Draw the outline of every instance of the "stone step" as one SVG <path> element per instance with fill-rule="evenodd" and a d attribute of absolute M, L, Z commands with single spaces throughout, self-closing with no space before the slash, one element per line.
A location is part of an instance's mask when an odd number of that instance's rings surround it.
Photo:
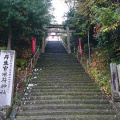
<path fill-rule="evenodd" d="M 33 76 L 43 76 L 43 77 L 47 75 L 47 76 L 50 76 L 53 77 L 53 76 L 56 77 L 59 76 L 59 77 L 66 77 L 67 78 L 68 75 L 68 78 L 70 78 L 70 76 L 69 75 L 71 75 L 72 78 L 74 78 L 74 77 L 77 78 L 78 77 L 78 78 L 81 78 L 82 77 L 83 78 L 83 75 L 85 78 L 90 78 L 86 73 L 78 72 L 78 73 L 75 72 L 75 73 L 74 72 L 70 74 L 70 72 L 67 73 L 67 72 L 65 73 L 65 72 L 46 72 L 46 71 L 41 71 L 39 73 L 36 73 L 34 71 Z M 54 70 L 57 71 L 57 70 Z M 73 76 L 72 76 L 73 75 Z"/>
<path fill-rule="evenodd" d="M 49 82 L 54 82 L 52 81 L 57 82 L 67 82 L 72 83 L 76 82 L 81 83 L 88 83 L 97 84 L 95 83 L 91 80 L 86 79 L 82 78 L 75 78 L 77 79 L 69 78 L 64 78 L 63 76 L 63 78 L 52 76 L 51 77 L 47 76 L 46 77 L 44 76 L 45 77 L 38 76 L 34 76 L 31 78 L 32 82 L 37 82 L 35 83 L 39 82 L 37 83 L 42 82 L 46 82 L 44 83 Z"/>
<path fill-rule="evenodd" d="M 49 79 L 54 79 L 52 80 L 59 79 L 63 80 L 61 79 L 66 80 L 69 82 L 70 81 L 77 81 L 75 82 L 79 81 L 83 81 L 81 82 L 87 81 L 91 82 L 92 81 L 93 83 L 93 80 L 89 79 L 91 78 L 87 76 L 85 77 L 82 75 L 77 74 L 79 75 L 75 75 L 76 76 L 75 77 L 71 77 L 70 78 L 70 74 L 65 74 L 61 75 L 63 74 L 56 74 L 56 76 L 54 72 L 53 76 L 50 76 L 50 74 L 41 74 L 41 72 L 39 76 L 37 75 L 35 75 L 31 78 L 38 81 L 41 79 L 47 80 L 49 81 Z M 74 76 L 73 74 L 71 74 L 72 75 Z M 42 81 L 44 80 L 40 80 Z"/>
<path fill-rule="evenodd" d="M 66 54 L 62 53 L 58 54 L 60 53 L 46 53 L 43 55 L 39 57 L 48 58 L 53 58 L 51 57 L 56 58 L 67 58 L 65 57 L 70 58 L 75 58 L 75 56 L 71 54 Z"/>
<path fill-rule="evenodd" d="M 78 63 L 71 63 L 73 62 L 69 63 L 65 62 L 59 62 L 58 60 L 59 64 L 58 63 L 50 62 L 49 61 L 47 62 L 42 63 L 41 67 L 44 66 L 45 67 L 54 65 L 62 67 L 68 67 L 66 66 L 71 67 L 77 68 L 76 67 L 80 64 Z M 69 61 L 68 60 L 68 62 L 69 62 Z M 43 66 L 43 64 L 44 64 L 44 65 Z"/>
<path fill-rule="evenodd" d="M 64 62 L 65 61 L 69 62 L 67 61 L 71 62 L 74 61 L 72 62 L 79 63 L 79 61 L 77 60 L 78 59 L 73 56 L 64 56 L 60 55 L 62 56 L 41 56 L 38 60 L 42 63 L 47 62 L 45 61 L 53 62 L 54 60 L 55 63 L 59 61 L 61 62 L 62 60 Z"/>
<path fill-rule="evenodd" d="M 91 100 L 95 99 L 93 100 L 100 100 L 107 99 L 105 97 L 97 95 L 87 96 L 83 95 L 77 96 L 71 95 L 73 96 L 67 95 L 50 95 L 52 96 L 47 95 L 45 96 L 43 95 L 31 96 L 32 95 L 28 93 L 28 94 L 25 95 L 22 99 L 23 101 L 32 100 L 55 100 L 53 99 L 58 100 L 60 99 L 61 100 L 65 99 L 63 100 L 71 99 L 72 100 L 77 99 L 75 100 L 79 99 L 77 100 L 84 100 L 82 99 L 86 100 L 84 99 L 88 100 L 87 99 Z"/>
<path fill-rule="evenodd" d="M 31 90 L 35 90 L 48 89 L 62 89 L 63 88 L 64 89 L 100 89 L 95 86 L 72 86 L 73 87 L 71 88 L 71 86 L 59 86 L 57 84 L 54 86 L 39 86 L 41 87 L 37 86 L 33 87 L 28 87 L 28 91 L 30 89 Z M 30 84 L 33 85 L 38 85 L 36 84 Z"/>
<path fill-rule="evenodd" d="M 42 56 L 41 57 L 42 62 L 44 59 L 44 61 L 49 60 L 53 61 L 51 60 L 55 59 L 54 60 L 56 59 L 55 63 L 58 59 L 58 61 L 61 60 L 67 59 L 68 60 L 72 60 L 70 59 L 74 60 L 77 59 L 73 56 L 69 55 L 65 54 L 67 55 L 61 55 L 63 54 L 59 55 L 52 55 L 48 54 L 50 55 L 44 54 L 46 55 Z"/>
<path fill-rule="evenodd" d="M 76 65 L 80 65 L 78 66 L 80 67 L 82 67 L 80 63 L 80 62 L 75 59 L 44 59 L 46 60 L 42 60 L 40 61 L 43 66 L 43 64 L 46 65 L 49 63 L 52 64 L 57 64 L 59 67 L 60 64 L 65 65 L 69 65 L 72 64 L 74 66 L 79 67 L 77 66 Z M 59 64 L 56 63 L 58 63 L 59 61 Z M 75 65 L 73 64 L 75 63 Z M 57 61 L 58 62 L 56 62 L 56 61 Z M 71 64 L 69 64 L 69 63 L 70 63 Z"/>
<path fill-rule="evenodd" d="M 60 69 L 58 69 L 54 70 L 56 69 L 52 70 L 47 68 L 47 70 L 42 69 L 44 70 L 41 71 L 41 75 L 43 72 L 44 74 L 42 75 L 47 74 L 52 74 L 50 73 L 62 74 L 60 73 L 69 74 L 81 74 L 82 76 L 82 74 L 86 75 L 86 73 L 85 72 L 80 70 L 79 68 L 77 71 L 77 69 L 73 71 L 74 70 L 69 68 L 69 70 L 66 70 L 66 71 L 62 69 L 62 71 L 60 67 Z M 45 72 L 46 73 L 44 73 L 44 72 Z"/>
<path fill-rule="evenodd" d="M 48 63 L 46 62 L 51 63 L 56 63 L 56 61 L 60 63 L 67 64 L 67 62 L 72 63 L 72 64 L 75 63 L 79 64 L 80 62 L 73 58 L 74 59 L 68 59 L 70 58 L 66 59 L 68 58 L 61 59 L 63 58 L 50 58 L 48 59 L 47 57 L 46 59 L 39 61 L 43 64 L 47 63 L 46 64 Z"/>
<path fill-rule="evenodd" d="M 86 71 L 80 70 L 82 68 L 78 68 L 74 67 L 75 68 L 71 67 L 66 67 L 68 68 L 64 67 L 60 66 L 62 67 L 57 67 L 57 65 L 54 69 L 54 70 L 50 67 L 42 67 L 40 73 L 48 73 L 46 72 L 53 73 L 51 72 L 58 74 L 59 72 L 59 74 L 63 73 L 67 74 L 65 73 L 69 73 L 76 74 L 74 73 L 78 74 L 79 72 L 79 75 L 85 74 L 88 75 L 84 72 Z M 75 70 L 73 72 L 73 69 L 77 69 Z M 62 69 L 67 69 L 65 70 Z M 68 69 L 70 70 L 67 70 Z"/>
<path fill-rule="evenodd" d="M 35 116 L 19 116 L 18 115 L 17 120 L 120 120 L 115 116 L 117 115 L 66 115 L 62 114 L 64 115 L 49 115 Z"/>
<path fill-rule="evenodd" d="M 68 77 L 65 75 L 61 76 L 63 75 L 57 74 L 55 75 L 57 76 L 44 75 L 46 74 L 42 75 L 40 72 L 40 75 L 35 74 L 30 78 L 34 80 L 32 81 L 46 81 L 44 82 L 52 80 L 58 80 L 59 83 L 62 79 L 63 83 L 64 81 L 67 82 L 65 81 L 70 82 L 85 82 L 94 83 L 94 81 L 89 78 L 91 77 L 87 76 L 85 77 L 81 75 L 77 75 L 74 77 L 69 77 L 68 75 Z"/>
<path fill-rule="evenodd" d="M 78 82 L 78 85 L 85 85 L 83 86 L 87 85 L 85 86 L 91 86 L 89 85 L 94 86 L 98 85 L 93 81 L 87 80 L 88 79 L 83 80 L 79 79 L 78 80 L 74 79 L 70 79 L 62 78 L 63 79 L 56 78 L 53 77 L 53 78 L 48 77 L 50 78 L 45 77 L 47 78 L 39 77 L 41 78 L 37 77 L 36 79 L 32 78 L 30 81 L 31 85 L 33 83 L 34 84 L 38 84 L 36 83 L 41 84 L 41 83 L 45 84 L 50 83 L 50 84 L 54 83 L 55 84 L 59 84 L 60 82 L 61 85 L 65 83 L 66 84 L 73 84 L 71 83 L 75 84 L 76 83 L 77 84 Z"/>
<path fill-rule="evenodd" d="M 49 75 L 44 76 L 46 75 L 42 76 L 40 76 L 34 75 L 36 76 L 32 76 L 30 80 L 32 80 L 33 83 L 34 81 L 37 82 L 37 81 L 40 82 L 46 82 L 57 81 L 55 82 L 59 81 L 58 82 L 64 81 L 62 82 L 71 82 L 69 83 L 74 82 L 86 83 L 86 82 L 91 84 L 91 83 L 95 85 L 96 84 L 94 80 L 92 80 L 88 77 L 82 78 L 84 77 L 79 78 L 78 76 L 74 77 L 71 77 L 71 79 L 68 75 L 68 77 L 63 75 L 61 78 L 60 75 L 56 75 L 56 77 L 54 76 L 50 77 Z"/>
<path fill-rule="evenodd" d="M 62 75 L 61 74 L 67 75 L 65 74 L 77 75 L 84 76 L 82 75 L 87 75 L 84 71 L 78 70 L 73 71 L 73 70 L 69 68 L 67 69 L 70 69 L 65 71 L 60 69 L 50 70 L 47 68 L 47 70 L 43 70 L 40 72 L 42 76 L 43 75 L 47 74 L 45 75 L 50 74 L 48 75 L 53 74 L 55 74 L 60 75 L 58 74 Z M 63 67 L 63 69 L 64 69 L 64 68 Z"/>
<path fill-rule="evenodd" d="M 94 83 L 88 83 L 78 82 L 77 84 L 77 81 L 72 83 L 71 81 L 71 83 L 67 82 L 54 82 L 56 81 L 50 82 L 41 82 L 40 84 L 40 80 L 36 85 L 36 87 L 45 86 L 56 86 L 54 85 L 61 86 L 96 86 L 96 84 Z M 34 82 L 33 81 L 33 83 L 34 83 Z"/>
<path fill-rule="evenodd" d="M 89 95 L 87 96 L 92 95 L 102 95 L 102 93 L 100 92 L 82 92 L 84 91 L 74 92 L 64 91 L 62 92 L 41 92 L 37 93 L 39 92 L 35 93 L 29 93 L 33 96 L 44 95 Z"/>
<path fill-rule="evenodd" d="M 87 82 L 85 81 L 92 83 L 96 84 L 95 83 L 95 81 L 90 79 L 91 78 L 87 76 L 85 77 L 84 77 L 80 75 L 75 75 L 75 77 L 70 77 L 70 75 L 63 75 L 63 76 L 59 74 L 56 74 L 56 77 L 54 74 L 53 76 L 47 75 L 43 74 L 45 75 L 41 75 L 41 72 L 40 75 L 33 75 L 31 78 L 31 80 L 36 81 L 47 81 L 54 80 L 58 80 L 59 83 L 61 79 L 62 80 L 66 82 L 66 81 L 69 82 L 69 81 L 72 82 L 72 81 L 75 82 L 73 81 L 78 82 Z"/>
<path fill-rule="evenodd" d="M 50 79 L 46 78 L 37 78 L 35 79 L 33 78 L 32 82 L 40 84 L 43 83 L 50 83 L 50 84 L 54 82 L 56 85 L 56 83 L 60 84 L 58 83 L 63 84 L 63 83 L 66 84 L 78 84 L 76 83 L 80 84 L 83 84 L 87 86 L 88 85 L 97 86 L 95 85 L 97 84 L 92 81 L 84 79 L 86 80 L 77 79 L 79 80 L 74 79 L 70 79 L 62 78 L 64 79 L 60 78 L 62 79 L 56 78 L 52 77 L 54 78 L 48 78 Z"/>
<path fill-rule="evenodd" d="M 49 104 L 45 104 L 41 105 L 26 105 L 22 106 L 22 108 L 20 109 L 25 110 L 41 110 L 45 109 L 50 110 L 56 109 L 57 110 L 61 109 L 65 110 L 72 109 L 72 110 L 77 109 L 75 110 L 80 109 L 98 109 L 102 110 L 105 109 L 105 110 L 109 108 L 109 109 L 113 109 L 112 108 L 109 104 L 104 105 L 106 104 L 97 104 L 99 105 L 95 104 L 96 105 L 90 104 L 77 104 L 79 105 L 73 104 L 51 104 L 53 105 Z"/>
<path fill-rule="evenodd" d="M 48 54 L 46 53 L 44 55 L 42 55 L 38 58 L 42 60 L 45 59 L 46 60 L 46 59 L 63 59 L 63 60 L 69 58 L 69 60 L 74 59 L 76 60 L 76 57 L 74 55 L 71 54 L 71 55 L 68 55 L 68 54 Z M 63 58 L 65 58 L 63 59 Z"/>
<path fill-rule="evenodd" d="M 71 72 L 67 72 L 63 71 L 64 72 L 60 71 L 62 72 L 57 72 L 56 68 L 55 71 L 51 73 L 52 72 L 41 71 L 40 74 L 41 75 L 48 75 L 46 74 L 50 75 L 53 74 L 53 75 L 57 74 L 55 75 L 61 75 L 59 76 L 63 75 L 63 76 L 67 75 L 71 75 L 71 76 L 74 75 L 79 77 L 82 76 L 87 76 L 88 78 L 88 75 L 83 71 L 73 72 L 75 71 Z M 70 69 L 69 67 L 68 69 Z M 42 73 L 44 72 L 44 74 Z M 63 69 L 64 69 L 64 68 L 63 67 Z M 68 76 L 68 77 L 69 77 L 69 76 Z"/>
<path fill-rule="evenodd" d="M 46 67 L 43 65 L 37 65 L 38 68 L 40 68 L 44 70 L 54 70 L 52 69 L 56 70 L 65 69 L 66 70 L 70 69 L 70 70 L 74 69 L 72 70 L 78 69 L 79 71 L 83 71 L 84 72 L 83 68 L 82 67 L 78 65 L 79 66 L 60 66 L 62 65 L 57 66 L 59 65 L 55 66 Z"/>
<path fill-rule="evenodd" d="M 45 77 L 38 77 L 34 79 L 34 78 L 31 79 L 33 83 L 34 82 L 45 82 L 45 83 L 49 82 L 53 82 L 60 83 L 60 82 L 65 83 L 76 83 L 89 85 L 92 84 L 90 85 L 95 85 L 97 84 L 93 81 L 88 79 L 76 79 L 72 78 L 74 79 L 70 78 L 71 79 L 67 78 L 69 79 L 63 78 L 59 79 L 57 76 L 57 78 L 53 77 L 47 77 L 47 75 L 45 79 Z"/>
<path fill-rule="evenodd" d="M 85 89 L 72 89 L 68 88 L 70 89 L 62 88 L 61 89 L 59 88 L 60 89 L 55 88 L 51 89 L 53 88 L 49 89 L 45 88 L 47 89 L 38 89 L 28 90 L 28 92 L 36 93 L 41 92 L 80 92 L 78 91 L 83 92 L 101 92 L 101 90 L 97 89 L 87 89 L 89 88 Z"/>
<path fill-rule="evenodd" d="M 55 100 L 35 100 L 23 101 L 24 106 L 25 105 L 29 105 L 27 104 L 31 105 L 34 104 L 32 105 L 41 104 L 109 104 L 109 102 L 108 101 L 104 99 L 102 100 L 103 99 L 100 100 L 96 99 L 92 99 L 88 100 L 84 99 L 80 98 L 82 99 L 71 99 L 73 100 L 69 99 L 65 99 L 57 100 L 59 99 Z"/>
<path fill-rule="evenodd" d="M 37 82 L 42 81 L 48 82 L 52 80 L 53 82 L 54 80 L 60 82 L 61 81 L 65 82 L 63 81 L 67 82 L 71 81 L 69 82 L 79 82 L 83 83 L 81 82 L 85 83 L 84 82 L 96 84 L 95 81 L 90 79 L 91 78 L 85 77 L 86 78 L 80 77 L 82 78 L 74 77 L 75 78 L 71 77 L 71 78 L 66 76 L 65 74 L 65 76 L 63 75 L 60 80 L 60 75 L 56 75 L 56 77 L 54 76 L 51 77 L 46 75 L 47 76 L 43 75 L 45 76 L 34 76 L 34 78 L 30 78 L 34 81 L 39 81 Z"/>
<path fill-rule="evenodd" d="M 40 62 L 43 64 L 41 65 L 45 64 L 43 65 L 48 65 L 48 63 L 51 64 L 57 64 L 59 67 L 60 64 L 65 65 L 69 65 L 72 64 L 74 66 L 78 65 L 80 66 L 78 67 L 82 67 L 82 66 L 78 64 L 80 64 L 80 62 L 74 59 L 70 60 L 69 58 L 68 60 L 66 59 L 67 60 L 61 59 L 57 60 L 57 59 L 52 60 L 54 59 L 48 59 Z M 59 61 L 59 65 L 58 63 Z M 56 61 L 57 61 L 57 62 L 56 63 Z M 69 63 L 70 63 L 71 64 L 69 64 Z"/>
<path fill-rule="evenodd" d="M 75 58 L 74 55 L 70 54 L 65 54 L 67 53 L 63 54 L 65 53 L 46 53 L 41 56 L 39 57 L 50 58 L 67 58 L 65 57 L 70 58 Z"/>
<path fill-rule="evenodd" d="M 38 81 L 38 77 L 37 79 L 31 79 L 31 84 L 34 84 L 32 83 L 36 84 L 39 83 L 37 84 L 46 83 L 52 83 L 53 82 L 57 84 L 58 83 L 62 83 L 60 82 L 65 83 L 71 83 L 71 84 L 76 82 L 77 83 L 81 83 L 86 84 L 86 87 L 88 83 L 90 85 L 91 84 L 92 85 L 93 83 L 93 86 L 96 85 L 93 81 L 85 80 L 87 79 L 83 80 L 79 80 L 81 79 L 75 80 L 70 80 L 69 78 L 69 80 L 62 78 L 64 79 L 54 78 L 48 78 L 50 79 L 46 78 L 40 78 Z"/>
<path fill-rule="evenodd" d="M 22 112 L 18 112 L 20 113 L 17 115 L 22 116 L 36 116 L 34 115 L 38 116 L 43 115 L 41 116 L 46 115 L 115 115 L 115 111 L 114 113 L 113 110 L 111 110 L 105 109 L 107 110 L 99 109 L 101 110 L 95 109 L 65 109 L 67 110 L 63 109 L 54 109 L 52 110 L 45 109 L 41 110 L 37 111 L 39 110 L 26 110 Z"/>
<path fill-rule="evenodd" d="M 42 92 L 47 91 L 60 91 L 58 92 L 66 91 L 70 91 L 74 92 L 74 91 L 78 92 L 81 91 L 86 92 L 84 91 L 88 92 L 86 91 L 92 92 L 96 91 L 101 92 L 100 88 L 99 87 L 89 86 L 75 86 L 77 87 L 73 86 L 74 87 L 68 86 L 69 87 L 65 86 L 58 86 L 60 85 L 56 83 L 56 86 L 52 87 L 47 86 L 49 87 L 45 86 L 41 86 L 41 89 L 39 89 L 35 88 L 40 86 L 37 86 L 37 83 L 35 87 L 28 87 L 29 90 L 29 88 L 33 88 L 32 91 L 33 92 L 35 91 L 38 92 L 42 91 L 40 92 L 44 91 Z"/>
<path fill-rule="evenodd" d="M 52 62 L 49 61 L 48 62 L 45 62 L 40 65 L 43 66 L 45 68 L 45 67 L 50 66 L 48 64 L 52 65 L 52 64 L 57 65 L 55 66 L 55 69 L 56 67 L 59 67 L 59 68 L 72 68 L 73 67 L 73 68 L 82 68 L 82 66 L 80 65 L 80 63 L 77 62 L 75 64 L 74 63 L 72 63 L 72 60 L 71 63 L 69 64 L 69 61 L 68 62 L 67 61 L 65 62 L 65 61 L 64 62 L 60 61 L 60 62 L 58 60 L 59 64 Z M 51 66 L 52 69 L 54 66 Z M 83 69 L 81 69 L 82 71 Z M 47 64 L 47 63 L 49 63 Z"/>

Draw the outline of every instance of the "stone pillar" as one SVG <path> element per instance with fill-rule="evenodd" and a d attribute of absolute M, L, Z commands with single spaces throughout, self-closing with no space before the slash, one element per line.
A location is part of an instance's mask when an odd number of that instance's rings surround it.
<path fill-rule="evenodd" d="M 116 63 L 112 63 L 110 64 L 111 74 L 111 80 L 112 78 L 111 84 L 112 98 L 112 100 L 117 102 L 119 98 L 119 87 L 118 76 L 117 72 L 118 74 L 117 70 L 117 66 Z"/>
<path fill-rule="evenodd" d="M 70 37 L 69 28 L 67 25 L 67 43 L 68 49 L 68 53 L 71 53 L 70 41 Z"/>

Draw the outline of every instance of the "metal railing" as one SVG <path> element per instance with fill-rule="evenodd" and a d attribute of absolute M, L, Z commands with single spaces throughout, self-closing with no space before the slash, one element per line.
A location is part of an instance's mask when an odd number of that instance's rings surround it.
<path fill-rule="evenodd" d="M 66 43 L 61 39 L 60 41 L 68 53 L 68 47 Z"/>
<path fill-rule="evenodd" d="M 34 68 L 39 57 L 40 53 L 40 48 L 38 48 L 30 61 L 28 65 L 20 74 L 19 81 L 18 80 L 15 87 L 15 91 L 13 99 L 14 102 L 13 101 L 13 106 L 12 106 L 13 108 L 11 113 L 9 117 L 11 118 L 15 118 L 16 116 L 16 114 L 19 108 L 21 100 L 26 90 L 26 89 L 23 85 L 22 88 L 21 92 L 19 92 L 21 85 L 24 81 L 25 84 L 28 84 Z M 0 111 L 0 120 L 2 120 L 7 119 L 8 115 L 9 108 L 1 108 Z M 15 98 L 16 101 L 14 101 Z"/>
<path fill-rule="evenodd" d="M 89 57 L 87 57 L 83 54 L 84 55 L 80 55 L 79 51 L 79 47 L 76 47 L 74 46 L 72 51 L 73 51 L 74 54 L 78 60 L 82 62 L 83 56 L 85 60 L 86 58 L 86 66 L 87 64 L 86 68 L 88 69 L 89 66 L 91 62 L 89 58 L 91 57 L 87 58 Z M 63 45 L 67 52 L 68 52 L 68 47 L 66 43 L 61 39 L 61 41 L 60 41 Z M 69 46 L 73 46 L 72 44 Z"/>
<path fill-rule="evenodd" d="M 86 56 L 84 52 L 83 55 L 80 55 L 79 51 L 79 47 L 74 47 L 73 50 L 73 52 L 77 59 L 82 63 L 83 62 L 83 58 L 86 62 L 86 66 L 84 66 L 86 70 L 87 68 L 88 70 L 90 63 L 91 65 L 91 62 L 87 56 Z"/>

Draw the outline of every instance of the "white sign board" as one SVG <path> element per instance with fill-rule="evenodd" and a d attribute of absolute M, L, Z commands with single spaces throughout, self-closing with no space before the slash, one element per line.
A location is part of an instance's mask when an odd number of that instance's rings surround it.
<path fill-rule="evenodd" d="M 14 65 L 15 61 L 15 51 L 13 50 L 1 50 L 0 53 L 0 107 L 7 107 L 11 106 L 12 102 L 13 93 L 14 85 L 14 69 L 15 65 L 14 67 L 15 63 Z"/>

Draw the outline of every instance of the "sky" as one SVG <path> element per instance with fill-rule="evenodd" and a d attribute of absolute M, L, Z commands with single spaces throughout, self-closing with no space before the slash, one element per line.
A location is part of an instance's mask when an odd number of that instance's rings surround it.
<path fill-rule="evenodd" d="M 54 15 L 56 19 L 55 19 L 59 25 L 60 23 L 61 25 L 62 21 L 66 18 L 63 19 L 64 13 L 65 13 L 69 10 L 68 9 L 66 5 L 63 1 L 64 0 L 52 0 L 52 4 L 54 8 L 54 10 L 53 15 Z"/>

